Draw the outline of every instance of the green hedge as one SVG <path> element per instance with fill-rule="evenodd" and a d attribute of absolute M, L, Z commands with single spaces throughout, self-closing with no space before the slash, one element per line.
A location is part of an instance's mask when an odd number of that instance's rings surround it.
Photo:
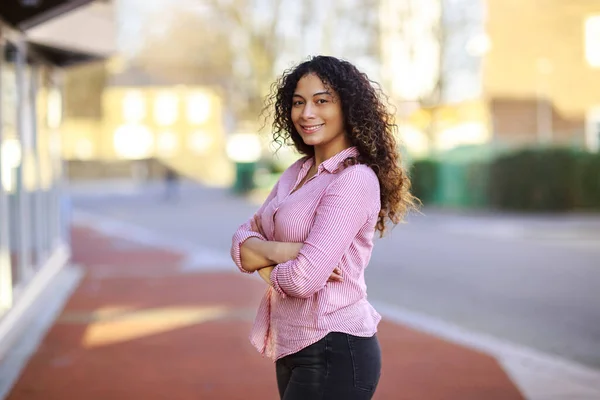
<path fill-rule="evenodd" d="M 600 210 L 600 154 L 557 148 L 529 149 L 492 157 L 489 161 L 473 160 L 459 161 L 448 159 L 441 155 L 435 160 L 431 159 L 416 161 L 411 170 L 411 175 L 414 194 L 425 204 L 457 207 L 485 207 L 508 210 L 537 211 Z"/>
<path fill-rule="evenodd" d="M 410 174 L 412 186 L 412 193 L 424 204 L 432 204 L 435 200 L 436 192 L 438 185 L 438 172 L 439 166 L 437 161 L 427 159 L 429 160 L 420 160 L 413 163 Z"/>
<path fill-rule="evenodd" d="M 465 183 L 466 189 L 469 194 L 466 205 L 470 207 L 487 207 L 489 200 L 489 184 L 490 162 L 477 161 L 471 163 L 466 166 L 466 181 Z"/>
<path fill-rule="evenodd" d="M 535 150 L 525 150 L 497 158 L 491 165 L 489 186 L 490 204 L 493 208 L 529 211 L 563 211 L 577 209 L 600 209 L 600 156 L 596 154 L 585 153 L 567 149 L 537 149 Z"/>
<path fill-rule="evenodd" d="M 593 209 L 600 210 L 600 154 L 595 154 L 585 153 L 577 157 L 575 169 L 576 173 L 575 190 L 575 207 L 585 209 Z"/>

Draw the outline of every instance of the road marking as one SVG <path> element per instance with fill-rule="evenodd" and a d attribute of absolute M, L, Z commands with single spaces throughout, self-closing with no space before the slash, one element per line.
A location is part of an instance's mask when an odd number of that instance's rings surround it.
<path fill-rule="evenodd" d="M 182 263 L 182 271 L 186 272 L 235 270 L 230 256 L 226 253 L 217 251 L 182 239 L 170 237 L 136 225 L 104 216 L 93 214 L 76 209 L 73 213 L 73 221 L 78 225 L 85 226 L 98 231 L 109 236 L 118 237 L 133 242 L 148 246 L 163 248 L 175 251 L 184 255 L 185 259 Z"/>
<path fill-rule="evenodd" d="M 549 230 L 545 230 L 541 228 L 528 227 L 518 223 L 509 221 L 451 221 L 439 223 L 439 228 L 448 233 L 458 235 L 484 237 L 503 240 L 526 240 L 537 244 L 578 248 L 596 250 L 600 250 L 600 232 L 597 230 L 583 230 L 571 229 L 557 231 Z"/>
<path fill-rule="evenodd" d="M 383 317 L 389 320 L 495 357 L 522 392 L 529 399 L 535 400 L 564 399 L 600 399 L 600 371 L 588 367 L 571 361 L 481 333 L 477 333 L 437 318 L 382 302 L 371 301 L 372 305 L 381 313 Z"/>

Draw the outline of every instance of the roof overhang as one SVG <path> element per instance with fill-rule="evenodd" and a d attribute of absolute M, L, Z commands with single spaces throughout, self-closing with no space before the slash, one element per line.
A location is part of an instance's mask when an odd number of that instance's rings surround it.
<path fill-rule="evenodd" d="M 6 22 L 14 26 L 24 34 L 26 40 L 35 52 L 40 53 L 52 63 L 63 66 L 95 59 L 100 59 L 108 57 L 116 52 L 116 30 L 113 5 L 111 1 L 77 0 L 0 0 L 0 16 Z"/>
<path fill-rule="evenodd" d="M 103 57 L 85 52 L 82 52 L 44 45 L 32 42 L 31 41 L 28 45 L 35 53 L 42 56 L 45 60 L 54 65 L 61 67 L 66 67 L 74 65 L 103 59 Z"/>
<path fill-rule="evenodd" d="M 0 15 L 7 23 L 20 30 L 25 30 L 73 10 L 95 0 L 2 0 L 0 3 Z"/>

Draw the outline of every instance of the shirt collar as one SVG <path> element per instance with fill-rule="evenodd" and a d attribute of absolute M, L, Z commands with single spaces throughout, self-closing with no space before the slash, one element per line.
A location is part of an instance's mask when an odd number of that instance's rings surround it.
<path fill-rule="evenodd" d="M 358 149 L 354 146 L 343 150 L 332 157 L 326 160 L 319 166 L 326 170 L 330 173 L 335 173 L 339 168 L 341 163 L 350 157 L 358 157 L 359 153 Z"/>

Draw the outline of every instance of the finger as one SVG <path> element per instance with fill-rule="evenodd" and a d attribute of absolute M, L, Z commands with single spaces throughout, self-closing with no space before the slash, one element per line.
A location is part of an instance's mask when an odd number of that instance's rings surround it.
<path fill-rule="evenodd" d="M 260 220 L 257 221 L 258 228 L 260 232 L 264 237 L 265 235 L 265 233 Z"/>
<path fill-rule="evenodd" d="M 259 221 L 257 224 L 257 232 L 261 234 L 262 236 L 266 237 L 263 228 L 262 230 L 262 226 Z"/>
<path fill-rule="evenodd" d="M 331 281 L 342 281 L 343 279 L 344 278 L 340 275 L 336 273 L 332 273 L 329 278 L 328 280 Z"/>
<path fill-rule="evenodd" d="M 251 222 L 252 230 L 262 235 L 262 230 L 260 224 L 260 220 L 259 222 L 258 216 L 254 216 Z"/>

